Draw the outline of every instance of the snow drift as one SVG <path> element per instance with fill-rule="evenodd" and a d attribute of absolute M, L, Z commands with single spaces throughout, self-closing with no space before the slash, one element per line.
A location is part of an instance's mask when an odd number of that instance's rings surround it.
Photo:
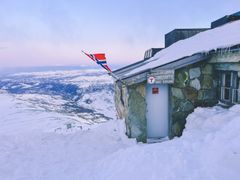
<path fill-rule="evenodd" d="M 239 179 L 240 175 L 240 115 L 240 105 L 236 105 L 228 110 L 217 106 L 212 108 L 197 108 L 187 119 L 187 124 L 182 137 L 161 143 L 155 144 L 136 144 L 135 141 L 128 139 L 124 136 L 123 126 L 123 122 L 119 120 L 113 120 L 97 125 L 80 128 L 81 124 L 78 122 L 73 122 L 63 115 L 50 112 L 32 110 L 27 108 L 23 105 L 19 104 L 19 100 L 14 100 L 13 97 L 5 94 L 0 94 L 0 179 L 9 180 L 27 179 L 42 180 L 64 180 L 68 179 L 91 180 L 120 180 L 124 179 L 153 180 L 172 180 L 179 179 L 200 180 L 204 179 L 217 180 Z M 72 123 L 73 127 L 69 129 L 65 128 L 67 123 Z"/>
<path fill-rule="evenodd" d="M 197 108 L 187 119 L 186 129 L 185 129 L 182 137 L 169 141 L 163 143 L 146 145 L 140 144 L 117 152 L 99 161 L 92 164 L 89 169 L 85 170 L 86 173 L 84 178 L 89 179 L 103 180 L 122 179 L 154 180 L 158 179 L 165 180 L 174 180 L 178 179 L 199 180 L 205 179 L 218 180 L 231 180 L 240 178 L 240 132 L 240 105 L 236 105 L 228 110 L 220 107 L 206 108 Z"/>

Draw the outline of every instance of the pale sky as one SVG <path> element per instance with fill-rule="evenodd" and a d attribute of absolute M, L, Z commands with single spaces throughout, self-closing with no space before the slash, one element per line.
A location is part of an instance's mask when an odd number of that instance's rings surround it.
<path fill-rule="evenodd" d="M 210 27 L 211 21 L 215 20 L 225 15 L 240 11 L 240 0 L 146 0 L 84 0 L 0 0 L 0 68 L 9 67 L 38 66 L 50 66 L 93 65 L 92 62 L 82 55 L 81 50 L 91 53 L 101 52 L 106 54 L 109 66 L 114 65 L 122 65 L 129 64 L 142 59 L 145 50 L 154 47 L 164 47 L 164 34 L 176 28 L 198 28 Z"/>

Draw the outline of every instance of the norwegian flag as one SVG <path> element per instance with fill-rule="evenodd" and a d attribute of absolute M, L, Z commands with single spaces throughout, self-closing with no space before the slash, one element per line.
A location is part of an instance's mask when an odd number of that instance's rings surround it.
<path fill-rule="evenodd" d="M 82 51 L 83 53 L 95 62 L 101 66 L 109 72 L 112 73 L 111 69 L 108 67 L 106 60 L 105 54 L 100 53 L 98 54 L 88 54 L 83 51 Z"/>

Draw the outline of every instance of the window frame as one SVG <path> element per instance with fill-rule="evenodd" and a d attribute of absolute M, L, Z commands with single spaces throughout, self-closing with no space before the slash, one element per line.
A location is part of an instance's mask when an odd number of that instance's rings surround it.
<path fill-rule="evenodd" d="M 235 71 L 220 71 L 220 101 L 225 104 L 230 105 L 239 103 L 240 99 L 240 92 L 238 88 L 238 81 L 237 72 Z M 229 75 L 230 73 L 230 87 L 226 86 L 226 75 Z M 229 98 L 226 98 L 226 90 L 229 90 L 228 95 L 229 93 Z"/>

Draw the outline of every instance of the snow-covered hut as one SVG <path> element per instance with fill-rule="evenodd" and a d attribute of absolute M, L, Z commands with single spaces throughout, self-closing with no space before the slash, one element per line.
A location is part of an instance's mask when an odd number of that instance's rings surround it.
<path fill-rule="evenodd" d="M 211 29 L 200 29 L 194 33 L 188 33 L 190 37 L 184 40 L 174 39 L 175 43 L 164 49 L 151 49 L 146 52 L 143 60 L 112 72 L 120 78 L 115 81 L 115 96 L 116 108 L 120 117 L 125 119 L 126 127 L 126 132 L 129 137 L 135 138 L 139 141 L 146 142 L 166 138 L 170 138 L 181 135 L 186 123 L 186 118 L 197 106 L 212 106 L 218 103 L 228 106 L 235 104 L 240 103 L 240 21 L 240 12 L 226 16 L 212 23 Z"/>

